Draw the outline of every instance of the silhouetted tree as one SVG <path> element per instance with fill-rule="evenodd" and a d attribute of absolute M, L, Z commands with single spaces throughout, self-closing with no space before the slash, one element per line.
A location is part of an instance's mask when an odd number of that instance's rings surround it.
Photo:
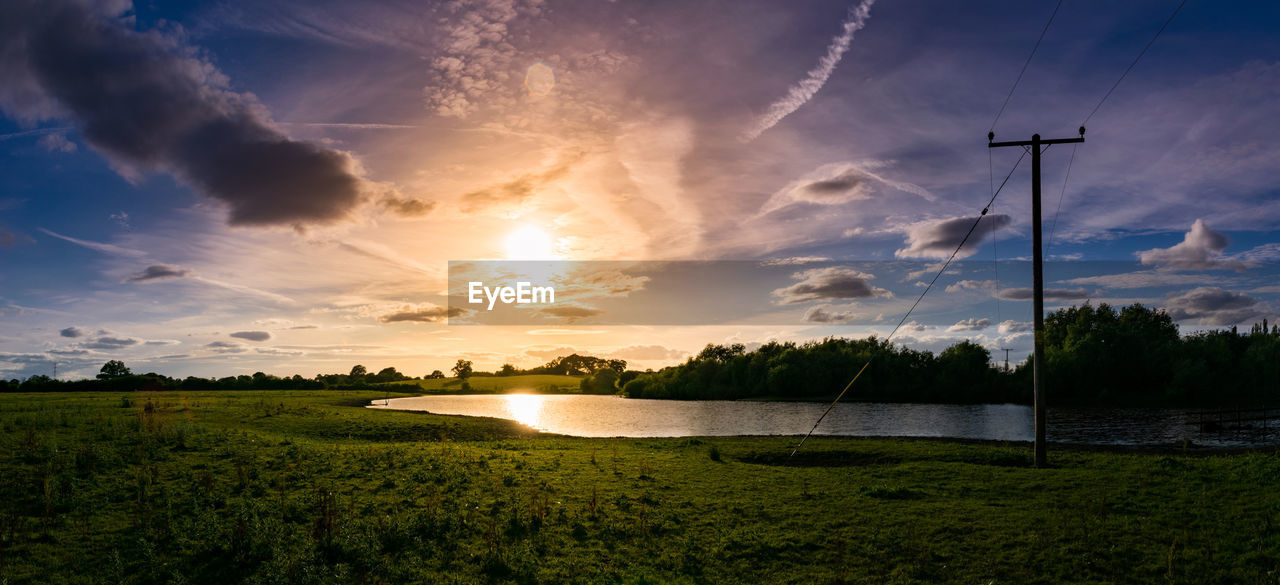
<path fill-rule="evenodd" d="M 108 360 L 101 368 L 97 378 L 103 380 L 107 380 L 131 375 L 131 371 L 122 361 L 116 360 Z"/>
<path fill-rule="evenodd" d="M 459 359 L 451 370 L 457 378 L 464 380 L 470 377 L 473 372 L 473 364 L 470 360 Z"/>

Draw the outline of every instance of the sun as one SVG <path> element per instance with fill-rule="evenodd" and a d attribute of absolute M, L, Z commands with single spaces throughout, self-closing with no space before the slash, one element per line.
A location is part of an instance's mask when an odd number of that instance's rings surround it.
<path fill-rule="evenodd" d="M 522 226 L 509 233 L 505 241 L 505 252 L 508 260 L 550 260 L 556 258 L 553 240 L 549 234 L 540 228 L 529 226 Z"/>

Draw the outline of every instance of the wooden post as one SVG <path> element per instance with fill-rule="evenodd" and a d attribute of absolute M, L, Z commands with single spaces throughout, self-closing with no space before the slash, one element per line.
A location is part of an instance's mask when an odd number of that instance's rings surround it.
<path fill-rule="evenodd" d="M 1043 379 L 1045 366 L 1043 350 L 1044 336 L 1043 263 L 1041 217 L 1041 161 L 1042 145 L 1084 142 L 1085 128 L 1081 126 L 1078 138 L 1042 140 L 1039 134 L 1033 134 L 1031 141 L 992 142 L 995 133 L 988 133 L 989 148 L 1014 146 L 1029 147 L 1032 158 L 1032 204 L 1034 337 L 1033 354 L 1034 448 L 1034 464 L 1038 469 L 1047 466 L 1046 426 L 1047 421 Z"/>

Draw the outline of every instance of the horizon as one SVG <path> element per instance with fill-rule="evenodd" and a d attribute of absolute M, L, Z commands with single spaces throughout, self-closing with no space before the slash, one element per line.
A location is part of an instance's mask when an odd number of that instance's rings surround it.
<path fill-rule="evenodd" d="M 1012 169 L 1020 153 L 983 144 L 992 125 L 997 140 L 1074 136 L 1086 118 L 1086 143 L 1050 148 L 1043 157 L 1047 287 L 1061 292 L 1047 307 L 1139 303 L 1172 314 L 1183 333 L 1280 321 L 1280 292 L 1273 269 L 1280 257 L 1280 211 L 1270 130 L 1280 123 L 1280 6 L 1255 1 L 1234 12 L 1189 2 L 1113 91 L 1107 91 L 1170 15 L 1177 2 L 1066 3 L 1046 30 L 1051 4 L 993 3 L 981 10 L 945 2 L 585 4 L 515 0 L 425 6 L 199 2 L 162 6 L 64 1 L 42 4 L 18 0 L 0 9 L 4 43 L 39 48 L 34 57 L 0 54 L 0 212 L 0 378 L 48 374 L 56 361 L 60 378 L 92 377 L 108 359 L 174 377 L 345 372 L 355 363 L 417 377 L 467 358 L 488 372 L 507 362 L 525 369 L 569 353 L 624 359 L 641 371 L 681 363 L 706 345 L 885 335 Z M 610 297 L 665 292 L 654 311 L 683 302 L 655 276 L 602 292 L 535 324 L 450 326 L 452 264 L 485 260 L 592 262 L 745 261 L 789 267 L 734 300 L 780 316 L 764 324 L 605 323 Z M 968 338 L 992 350 L 1030 348 L 1031 302 L 996 291 L 1030 287 L 1030 279 L 1008 273 L 973 278 L 958 266 L 927 295 L 907 346 L 934 351 Z M 964 264 L 1024 262 L 1030 251 L 1030 168 L 1022 162 L 958 259 Z M 913 280 L 851 265 L 909 263 L 922 273 Z M 1013 92 L 1009 85 L 1044 29 L 1043 39 Z M 85 26 L 96 34 L 67 34 L 69 26 Z"/>

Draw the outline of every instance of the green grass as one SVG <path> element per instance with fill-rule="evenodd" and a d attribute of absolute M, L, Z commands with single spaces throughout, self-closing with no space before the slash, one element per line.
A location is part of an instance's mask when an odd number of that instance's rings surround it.
<path fill-rule="evenodd" d="M 796 458 L 787 458 L 792 438 L 591 439 L 545 436 L 506 421 L 356 408 L 384 392 L 229 392 L 0 395 L 0 583 L 1050 583 L 1276 583 L 1280 568 L 1280 458 L 1274 453 L 1195 456 L 1052 451 L 1053 469 L 1030 469 L 1027 446 L 912 440 L 812 439 Z"/>
<path fill-rule="evenodd" d="M 463 381 L 456 378 L 433 379 L 391 383 L 390 387 L 405 386 L 416 386 L 422 390 L 413 392 L 432 394 L 455 394 L 459 393 L 478 394 L 524 392 L 549 394 L 579 393 L 582 377 L 576 376 L 550 375 L 519 375 L 515 376 L 473 377 L 467 380 L 470 389 L 463 389 Z"/>

